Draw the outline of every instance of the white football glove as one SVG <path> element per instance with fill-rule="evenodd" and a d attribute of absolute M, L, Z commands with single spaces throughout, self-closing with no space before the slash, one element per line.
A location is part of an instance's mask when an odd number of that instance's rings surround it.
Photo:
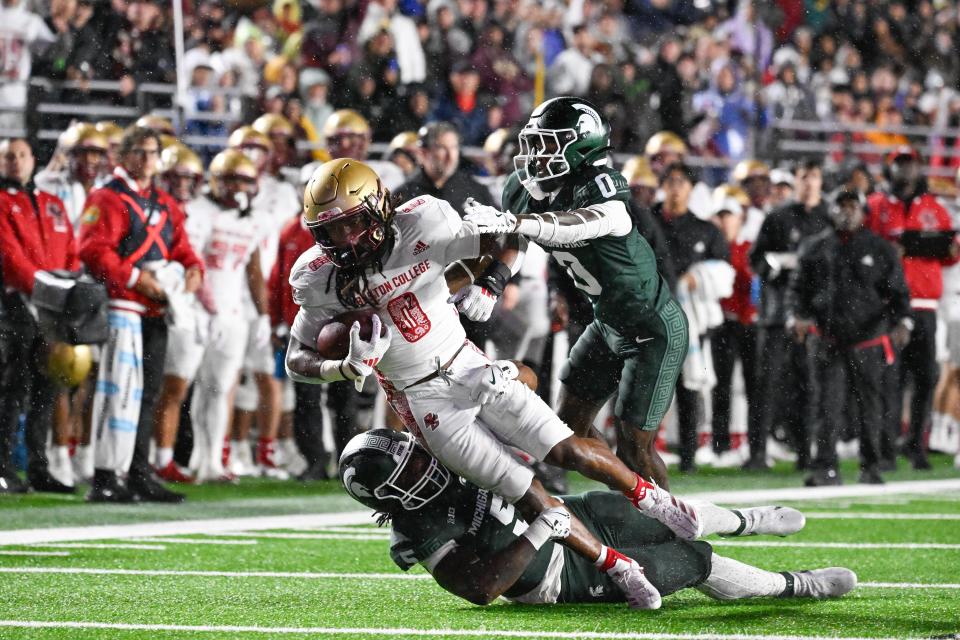
<path fill-rule="evenodd" d="M 475 224 L 482 234 L 496 234 L 511 233 L 515 231 L 517 226 L 517 218 L 509 211 L 504 212 L 490 206 L 481 204 L 469 197 L 464 204 L 464 220 Z"/>
<path fill-rule="evenodd" d="M 270 316 L 266 314 L 258 315 L 254 336 L 256 346 L 261 349 L 270 344 L 272 331 Z"/>
<path fill-rule="evenodd" d="M 392 335 L 390 328 L 381 336 L 382 323 L 378 315 L 373 315 L 371 338 L 369 342 L 360 338 L 360 327 L 359 322 L 354 322 L 350 331 L 350 345 L 347 357 L 343 361 L 342 373 L 349 379 L 354 380 L 358 391 L 362 388 L 364 379 L 373 373 L 374 369 L 390 346 Z"/>
<path fill-rule="evenodd" d="M 470 320 L 477 322 L 484 322 L 490 318 L 498 297 L 487 289 L 477 284 L 471 284 L 463 287 L 448 299 L 448 303 L 453 303 L 459 311 Z"/>
<path fill-rule="evenodd" d="M 564 506 L 549 507 L 541 512 L 537 518 L 522 535 L 538 550 L 549 540 L 556 541 L 566 539 L 571 533 L 571 515 Z"/>
<path fill-rule="evenodd" d="M 504 372 L 502 368 L 494 364 L 476 368 L 467 373 L 463 382 L 470 388 L 470 396 L 472 400 L 481 404 L 487 404 L 501 397 L 506 391 L 511 380 Z"/>

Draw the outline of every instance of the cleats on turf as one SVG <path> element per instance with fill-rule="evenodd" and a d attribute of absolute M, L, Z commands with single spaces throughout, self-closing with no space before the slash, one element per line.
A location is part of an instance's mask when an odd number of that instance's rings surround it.
<path fill-rule="evenodd" d="M 842 596 L 856 587 L 858 579 L 855 573 L 848 569 L 840 567 L 831 567 L 821 569 L 783 573 L 789 582 L 792 576 L 793 582 L 793 597 L 798 597 L 822 599 Z"/>
<path fill-rule="evenodd" d="M 651 610 L 660 608 L 662 603 L 660 593 L 656 588 L 646 577 L 643 570 L 636 561 L 630 560 L 629 565 L 611 570 L 607 573 L 625 596 L 629 607 L 633 609 Z"/>
<path fill-rule="evenodd" d="M 791 535 L 801 530 L 805 525 L 805 518 L 802 513 L 793 508 L 778 506 L 763 506 L 731 510 L 741 518 L 742 526 L 740 531 L 729 534 L 720 534 L 732 537 L 737 537 L 757 535 L 773 535 L 783 537 Z"/>
<path fill-rule="evenodd" d="M 702 531 L 702 524 L 695 508 L 691 505 L 674 496 L 654 483 L 648 482 L 637 476 L 638 484 L 631 494 L 625 494 L 640 512 L 662 523 L 672 530 L 680 539 L 693 540 L 699 537 Z"/>

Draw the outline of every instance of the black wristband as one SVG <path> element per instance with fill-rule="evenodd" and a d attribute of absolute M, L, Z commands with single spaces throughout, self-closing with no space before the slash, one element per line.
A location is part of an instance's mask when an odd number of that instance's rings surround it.
<path fill-rule="evenodd" d="M 511 277 L 511 270 L 509 266 L 495 259 L 474 283 L 486 289 L 491 293 L 498 297 L 502 295 L 504 289 Z"/>

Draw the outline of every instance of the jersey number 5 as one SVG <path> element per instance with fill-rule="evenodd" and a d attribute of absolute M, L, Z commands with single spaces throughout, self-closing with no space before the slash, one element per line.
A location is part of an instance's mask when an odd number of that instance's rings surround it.
<path fill-rule="evenodd" d="M 602 287 L 595 277 L 586 269 L 574 255 L 568 252 L 559 251 L 555 251 L 551 254 L 567 272 L 573 280 L 576 287 L 582 290 L 589 295 L 596 296 L 600 295 L 602 291 Z"/>

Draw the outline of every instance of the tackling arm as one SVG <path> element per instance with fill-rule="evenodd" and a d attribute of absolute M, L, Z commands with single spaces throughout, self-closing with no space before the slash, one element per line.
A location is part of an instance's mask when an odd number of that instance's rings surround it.
<path fill-rule="evenodd" d="M 433 577 L 440 586 L 449 592 L 474 604 L 484 606 L 493 602 L 515 584 L 538 552 L 528 540 L 521 536 L 500 550 L 484 558 L 480 558 L 470 549 L 457 546 L 445 556 L 432 570 Z"/>
<path fill-rule="evenodd" d="M 607 236 L 619 237 L 629 234 L 634 225 L 624 202 L 617 200 L 611 200 L 568 211 L 522 214 L 516 215 L 470 201 L 465 205 L 466 221 L 474 223 L 480 232 L 486 234 L 517 233 L 545 245 L 567 245 Z"/>

